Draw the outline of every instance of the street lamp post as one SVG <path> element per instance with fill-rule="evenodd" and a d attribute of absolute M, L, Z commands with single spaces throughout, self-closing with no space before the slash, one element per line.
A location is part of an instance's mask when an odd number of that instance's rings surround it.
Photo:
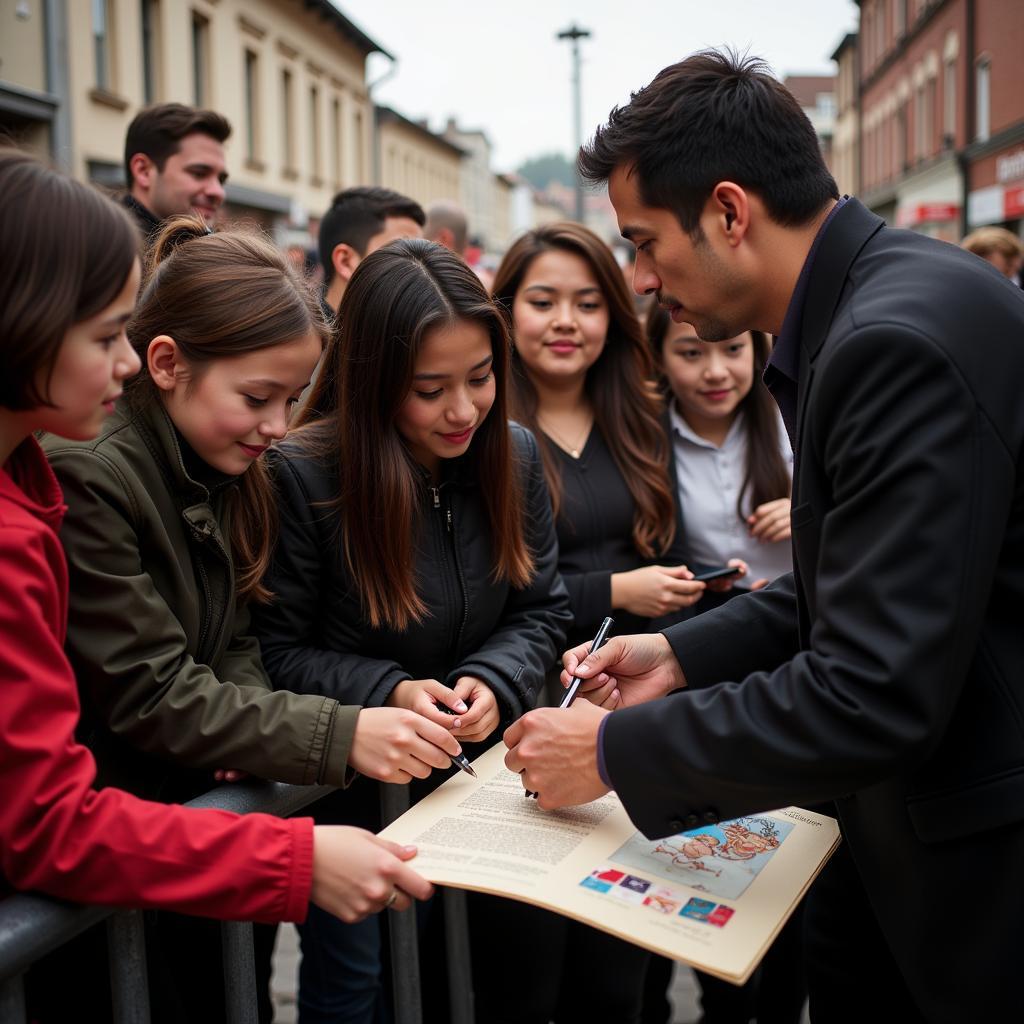
<path fill-rule="evenodd" d="M 579 40 L 591 37 L 591 32 L 573 23 L 569 28 L 557 34 L 557 40 L 570 40 L 572 45 L 574 108 L 574 141 L 577 154 L 582 144 L 582 126 Z M 574 163 L 575 191 L 575 218 L 579 223 L 584 223 L 583 194 L 582 181 Z"/>

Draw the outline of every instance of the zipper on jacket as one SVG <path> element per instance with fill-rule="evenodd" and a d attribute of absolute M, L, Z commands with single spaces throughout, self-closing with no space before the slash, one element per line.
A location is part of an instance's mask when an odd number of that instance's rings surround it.
<path fill-rule="evenodd" d="M 430 490 L 432 494 L 433 507 L 438 510 L 441 506 L 439 488 L 436 486 L 431 486 Z"/>
<path fill-rule="evenodd" d="M 212 591 L 206 569 L 201 554 L 197 554 L 196 560 L 202 585 L 204 602 L 204 611 L 201 629 L 197 645 L 197 661 L 208 661 L 204 647 L 209 634 L 212 621 Z"/>
<path fill-rule="evenodd" d="M 455 640 L 454 654 L 457 657 L 461 647 L 461 640 L 468 618 L 469 601 L 465 578 L 459 558 L 456 538 L 455 536 L 452 510 L 450 502 L 447 508 L 447 527 L 451 540 L 452 552 L 463 603 L 461 621 L 458 627 Z"/>

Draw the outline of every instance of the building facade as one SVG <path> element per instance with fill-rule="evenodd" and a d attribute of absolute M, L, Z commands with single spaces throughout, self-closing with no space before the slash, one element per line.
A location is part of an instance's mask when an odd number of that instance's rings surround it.
<path fill-rule="evenodd" d="M 831 168 L 841 194 L 853 195 L 859 191 L 859 155 L 860 133 L 858 51 L 856 33 L 848 33 L 830 57 L 837 64 L 836 85 L 836 112 L 832 143 L 832 157 Z"/>
<path fill-rule="evenodd" d="M 955 242 L 971 229 L 985 224 L 1004 224 L 1021 236 L 1024 213 L 1024 4 L 1002 0 L 861 0 L 858 41 L 860 122 L 860 193 L 866 203 L 891 223 Z"/>
<path fill-rule="evenodd" d="M 377 155 L 379 173 L 375 178 L 381 185 L 414 199 L 425 208 L 432 202 L 445 199 L 459 201 L 463 150 L 443 137 L 430 131 L 425 123 L 411 120 L 389 107 L 378 105 L 375 109 L 377 132 Z"/>
<path fill-rule="evenodd" d="M 151 103 L 175 101 L 219 110 L 234 128 L 226 146 L 229 174 L 225 217 L 247 216 L 271 228 L 304 224 L 308 215 L 323 212 L 338 189 L 372 180 L 373 112 L 366 86 L 365 63 L 369 52 L 386 52 L 325 0 L 0 0 L 0 111 L 13 90 L 31 91 L 39 110 L 45 110 L 45 92 L 69 122 L 62 138 L 55 118 L 38 120 L 27 140 L 49 150 L 74 176 L 112 187 L 124 186 L 123 151 L 126 128 L 139 109 Z M 62 66 L 67 85 L 62 91 L 58 66 Z M 46 60 L 63 45 L 64 57 Z"/>
<path fill-rule="evenodd" d="M 966 167 L 966 230 L 992 224 L 1006 226 L 1019 237 L 1024 238 L 1024 3 L 976 0 L 970 27 L 972 42 L 971 94 L 965 100 L 971 117 L 970 132 L 971 140 L 964 155 Z"/>

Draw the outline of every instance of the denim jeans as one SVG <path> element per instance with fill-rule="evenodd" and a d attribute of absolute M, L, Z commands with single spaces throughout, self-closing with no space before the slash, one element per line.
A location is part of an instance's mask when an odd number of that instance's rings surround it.
<path fill-rule="evenodd" d="M 381 936 L 378 916 L 373 915 L 358 924 L 346 924 L 311 903 L 306 923 L 298 926 L 302 955 L 299 970 L 299 1024 L 381 1024 L 383 1017 L 381 974 Z"/>

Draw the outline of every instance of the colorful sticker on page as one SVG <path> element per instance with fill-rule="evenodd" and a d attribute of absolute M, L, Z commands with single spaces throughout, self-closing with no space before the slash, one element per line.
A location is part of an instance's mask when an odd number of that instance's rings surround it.
<path fill-rule="evenodd" d="M 661 877 L 680 881 L 693 889 L 728 899 L 735 899 L 743 894 L 795 826 L 791 823 L 765 815 L 740 818 L 652 841 L 637 832 L 608 859 L 616 863 Z"/>

